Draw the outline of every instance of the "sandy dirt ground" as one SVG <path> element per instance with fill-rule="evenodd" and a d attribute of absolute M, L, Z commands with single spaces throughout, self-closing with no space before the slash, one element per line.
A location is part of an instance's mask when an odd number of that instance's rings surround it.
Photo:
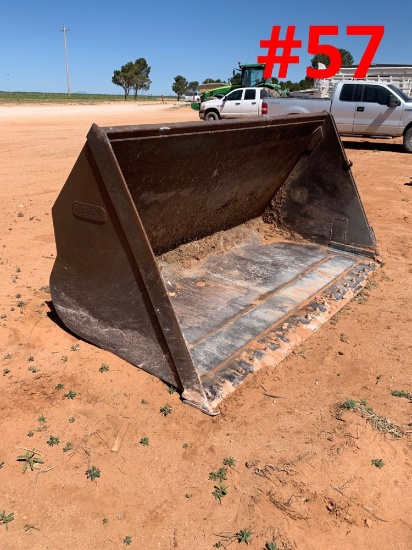
<path fill-rule="evenodd" d="M 76 338 L 55 322 L 48 293 L 49 277 L 56 251 L 50 210 L 77 158 L 93 121 L 103 126 L 197 120 L 197 114 L 189 108 L 172 104 L 145 107 L 131 103 L 118 105 L 52 107 L 0 106 L 1 285 L 0 304 L 0 427 L 0 549 L 5 550 L 112 549 L 129 547 L 145 550 L 199 550 L 227 548 L 323 550 L 330 549 L 412 549 L 412 404 L 406 395 L 412 393 L 412 318 L 412 155 L 403 154 L 399 140 L 376 142 L 345 139 L 344 143 L 368 218 L 376 234 L 383 266 L 375 274 L 364 291 L 277 366 L 263 369 L 222 403 L 220 415 L 212 418 L 185 404 L 163 382 L 103 350 Z M 220 471 L 226 489 L 219 502 L 213 495 L 219 483 L 209 476 Z M 98 468 L 101 476 L 88 480 L 85 471 Z M 111 451 L 119 432 L 123 437 L 119 452 Z M 164 417 L 159 411 L 168 402 L 172 413 Z M 44 462 L 16 460 L 24 454 Z"/>

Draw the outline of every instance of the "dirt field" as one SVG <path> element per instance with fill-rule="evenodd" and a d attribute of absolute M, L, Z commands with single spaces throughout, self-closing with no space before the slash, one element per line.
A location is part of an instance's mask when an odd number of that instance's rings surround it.
<path fill-rule="evenodd" d="M 4 550 L 113 549 L 118 548 L 200 550 L 244 546 L 255 550 L 412 549 L 412 402 L 406 397 L 392 395 L 393 391 L 412 393 L 412 324 L 412 155 L 403 154 L 400 141 L 371 143 L 361 140 L 345 140 L 345 146 L 367 215 L 376 235 L 383 266 L 369 283 L 368 288 L 277 367 L 264 369 L 223 403 L 220 416 L 212 418 L 186 405 L 159 380 L 104 351 L 75 338 L 55 323 L 50 313 L 49 277 L 56 251 L 50 210 L 82 147 L 91 124 L 114 125 L 197 120 L 197 114 L 188 107 L 138 105 L 131 102 L 125 105 L 0 107 L 1 277 L 0 318 L 0 426 L 0 548 Z M 219 483 L 208 476 L 222 468 L 227 459 L 226 490 L 220 501 L 212 495 Z M 16 460 L 34 448 L 44 463 Z M 111 452 L 118 433 L 124 436 L 119 452 Z M 85 475 L 94 465 L 101 473 L 94 481 Z M 164 417 L 159 410 L 168 402 L 173 412 Z"/>

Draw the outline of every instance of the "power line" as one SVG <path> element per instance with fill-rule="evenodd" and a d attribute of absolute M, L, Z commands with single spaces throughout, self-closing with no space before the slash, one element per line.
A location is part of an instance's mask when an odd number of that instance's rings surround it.
<path fill-rule="evenodd" d="M 61 29 L 61 33 L 62 31 L 64 35 L 64 47 L 65 51 L 66 71 L 67 84 L 68 94 L 69 99 L 70 97 L 70 81 L 69 72 L 68 59 L 67 46 L 66 35 L 70 30 L 71 29 L 67 29 L 63 24 L 63 29 Z"/>

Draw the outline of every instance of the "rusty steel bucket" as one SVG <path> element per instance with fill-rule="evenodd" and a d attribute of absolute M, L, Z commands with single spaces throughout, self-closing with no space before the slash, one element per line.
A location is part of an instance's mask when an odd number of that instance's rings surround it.
<path fill-rule="evenodd" d="M 101 128 L 93 124 L 83 148 L 52 210 L 58 252 L 49 282 L 54 306 L 63 323 L 74 333 L 179 388 L 185 401 L 210 414 L 217 414 L 219 402 L 262 365 L 277 365 L 284 357 L 357 293 L 377 266 L 375 237 L 364 212 L 349 164 L 332 118 L 326 113 L 311 115 L 229 121 Z"/>

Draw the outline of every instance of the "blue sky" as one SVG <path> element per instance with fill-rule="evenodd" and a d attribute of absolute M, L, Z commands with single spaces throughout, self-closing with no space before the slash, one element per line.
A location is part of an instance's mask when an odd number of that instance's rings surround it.
<path fill-rule="evenodd" d="M 269 39 L 273 25 L 280 25 L 284 34 L 288 25 L 296 25 L 296 38 L 302 39 L 302 48 L 293 52 L 300 57 L 300 63 L 289 68 L 287 80 L 301 81 L 312 56 L 307 53 L 307 40 L 309 28 L 316 25 L 339 25 L 339 36 L 324 39 L 336 47 L 350 50 L 357 64 L 366 46 L 367 37 L 346 36 L 346 25 L 385 25 L 385 34 L 373 61 L 379 63 L 412 64 L 412 50 L 410 46 L 411 20 L 411 0 L 400 0 L 393 4 L 380 0 L 347 0 L 343 2 L 293 0 L 254 2 L 243 0 L 221 0 L 210 2 L 152 0 L 148 1 L 72 0 L 66 3 L 46 0 L 12 2 L 5 0 L 0 13 L 0 91 L 67 92 L 63 34 L 63 25 L 70 30 L 67 34 L 67 42 L 71 92 L 104 93 L 122 93 L 122 89 L 112 84 L 113 71 L 129 61 L 144 57 L 152 68 L 150 75 L 152 85 L 149 94 L 172 94 L 171 86 L 176 75 L 180 74 L 189 80 L 202 81 L 206 78 L 228 79 L 239 60 L 243 63 L 256 63 L 258 55 L 265 55 L 267 51 L 260 48 L 260 40 Z"/>

